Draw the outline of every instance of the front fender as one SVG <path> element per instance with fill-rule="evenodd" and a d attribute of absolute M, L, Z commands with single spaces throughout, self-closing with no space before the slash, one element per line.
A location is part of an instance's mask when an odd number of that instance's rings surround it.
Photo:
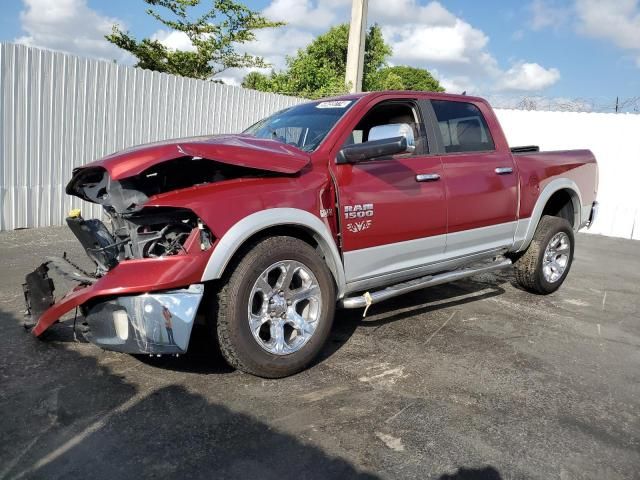
<path fill-rule="evenodd" d="M 202 282 L 221 278 L 228 264 L 241 245 L 254 235 L 270 227 L 292 225 L 301 227 L 311 233 L 323 252 L 329 268 L 334 277 L 337 286 L 338 298 L 343 298 L 346 284 L 342 259 L 328 227 L 316 216 L 307 211 L 294 208 L 272 208 L 253 213 L 234 224 L 222 237 L 217 243 L 209 259 L 201 279 Z"/>

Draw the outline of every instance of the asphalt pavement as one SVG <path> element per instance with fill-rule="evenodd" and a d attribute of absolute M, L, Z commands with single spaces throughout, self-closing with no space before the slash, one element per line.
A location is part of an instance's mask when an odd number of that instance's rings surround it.
<path fill-rule="evenodd" d="M 480 275 L 467 280 L 415 292 L 372 308 L 364 320 L 361 311 L 338 311 L 332 337 L 319 360 L 305 372 L 282 380 L 264 380 L 231 370 L 214 351 L 204 329 L 194 331 L 190 353 L 179 358 L 139 357 L 105 351 L 74 337 L 70 321 L 55 325 L 41 341 L 21 328 L 23 304 L 20 282 L 42 257 L 66 251 L 79 260 L 84 254 L 65 227 L 0 233 L 0 478 L 92 478 L 220 478 L 257 479 L 404 478 L 450 480 L 571 479 L 640 479 L 640 242 L 578 234 L 574 266 L 561 290 L 549 296 L 535 296 L 515 287 L 511 271 Z"/>

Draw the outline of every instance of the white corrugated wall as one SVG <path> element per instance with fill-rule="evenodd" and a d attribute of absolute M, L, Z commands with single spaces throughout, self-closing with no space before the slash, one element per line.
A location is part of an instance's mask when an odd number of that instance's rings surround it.
<path fill-rule="evenodd" d="M 63 224 L 67 211 L 81 205 L 86 216 L 101 216 L 100 208 L 64 194 L 64 188 L 74 168 L 129 146 L 165 139 L 195 135 L 238 132 L 270 113 L 301 101 L 292 97 L 270 94 L 118 65 L 111 62 L 82 58 L 62 53 L 18 45 L 3 43 L 0 47 L 0 230 Z"/>
<path fill-rule="evenodd" d="M 497 110 L 497 115 L 510 145 L 539 145 L 542 150 L 587 149 L 591 150 L 597 158 L 599 167 L 599 177 L 598 200 L 600 204 L 599 217 L 589 232 L 618 237 L 640 239 L 640 188 L 638 184 L 640 177 L 640 115 L 592 113 L 507 110 Z"/>
<path fill-rule="evenodd" d="M 0 45 L 0 230 L 62 224 L 69 209 L 82 205 L 85 215 L 99 216 L 101 209 L 64 194 L 64 189 L 73 168 L 129 146 L 147 142 L 191 135 L 237 132 L 270 113 L 301 101 L 295 98 L 265 93 L 127 67 L 104 61 L 81 58 L 57 52 L 4 43 Z M 599 160 L 601 214 L 591 232 L 640 240 L 640 189 L 635 184 L 640 175 L 640 115 L 498 110 L 497 114 L 511 146 L 538 144 L 543 150 L 589 148 Z"/>

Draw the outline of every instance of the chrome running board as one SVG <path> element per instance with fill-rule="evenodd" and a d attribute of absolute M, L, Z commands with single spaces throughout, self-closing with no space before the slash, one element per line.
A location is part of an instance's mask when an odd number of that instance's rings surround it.
<path fill-rule="evenodd" d="M 424 288 L 451 282 L 480 273 L 484 273 L 508 267 L 512 265 L 512 261 L 503 257 L 499 257 L 489 264 L 485 263 L 439 274 L 425 276 L 408 281 L 396 284 L 374 292 L 367 292 L 362 295 L 352 297 L 348 297 L 341 300 L 340 306 L 347 309 L 364 308 L 376 303 L 407 293 Z"/>

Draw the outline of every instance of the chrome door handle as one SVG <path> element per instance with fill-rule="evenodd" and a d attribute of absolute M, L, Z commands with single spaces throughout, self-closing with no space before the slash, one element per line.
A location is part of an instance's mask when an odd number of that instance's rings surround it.
<path fill-rule="evenodd" d="M 440 175 L 438 174 L 432 173 L 430 174 L 417 174 L 415 178 L 417 182 L 431 182 L 436 181 L 440 179 Z"/>
<path fill-rule="evenodd" d="M 497 167 L 499 168 L 495 168 L 495 173 L 499 175 L 502 175 L 509 174 L 513 173 L 513 168 L 509 167 Z"/>

